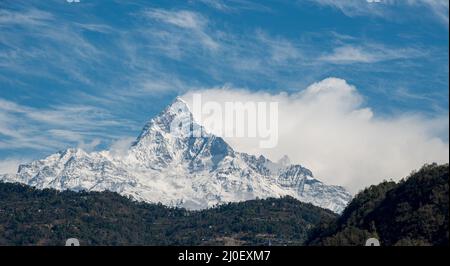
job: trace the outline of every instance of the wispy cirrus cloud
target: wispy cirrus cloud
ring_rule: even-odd
[[[443,23],[448,25],[449,21],[449,1],[443,0],[421,0],[423,1],[416,0],[411,2],[416,2],[417,4],[421,4],[427,6],[431,9],[438,19],[440,19]]]
[[[281,63],[288,63],[301,58],[304,51],[299,47],[300,41],[294,42],[285,38],[278,36],[272,36],[268,34],[261,30],[257,30],[255,34],[255,38],[254,42],[263,49],[267,51],[267,55],[269,55],[265,58],[273,64]]]
[[[141,15],[144,20],[137,24],[133,31],[124,33],[119,42],[119,47],[124,51],[130,65],[135,70],[132,75],[134,82],[134,89],[118,93],[134,96],[144,93],[169,93],[177,91],[181,93],[191,88],[205,86],[195,78],[205,76],[209,79],[222,80],[230,80],[230,77],[238,77],[242,79],[250,79],[257,75],[273,78],[273,73],[281,69],[287,71],[286,64],[298,65],[302,54],[297,43],[281,36],[274,36],[260,29],[253,30],[242,36],[211,25],[210,20],[197,12],[186,10],[146,9]],[[170,71],[166,71],[166,63],[172,63],[173,60],[181,69],[189,69],[194,75],[190,74],[189,78],[171,75]]]
[[[94,106],[71,106],[65,105],[46,108],[36,108],[22,105],[0,98],[0,142],[0,149],[5,149],[26,148],[44,151],[49,151],[63,148],[70,144],[85,148],[92,149],[99,144],[100,137],[106,140],[117,137],[115,133],[108,133],[108,129],[112,127],[129,129],[134,127],[132,122],[122,120],[114,117],[105,110]]]
[[[319,58],[321,61],[339,64],[362,63],[374,63],[384,61],[396,60],[401,59],[409,59],[427,55],[424,51],[412,48],[389,48],[385,46],[377,44],[365,44],[364,46],[346,45],[334,48],[332,52],[324,55]]]
[[[425,8],[431,14],[435,17],[435,19],[448,27],[449,19],[449,2],[446,0],[348,0],[344,1],[336,0],[309,0],[320,5],[333,7],[339,10],[347,16],[358,16],[367,15],[394,18],[398,18],[398,16],[393,8],[402,7],[421,9]]]
[[[148,9],[143,13],[147,16],[151,18],[183,28],[191,29],[193,30],[200,31],[204,28],[206,23],[207,23],[205,18],[195,12],[183,10],[179,11],[170,11],[162,9],[157,9]]]
[[[2,33],[0,36],[0,43],[5,49],[0,54],[2,58],[0,65],[5,71],[30,76],[44,77],[53,81],[66,83],[69,78],[86,84],[93,84],[94,79],[90,74],[90,68],[81,66],[87,64],[93,66],[99,64],[108,57],[102,50],[87,39],[84,35],[84,30],[92,30],[95,26],[91,24],[73,23],[64,20],[52,13],[31,8],[23,10],[0,10],[0,28]],[[45,69],[35,66],[45,63]],[[12,79],[7,74],[2,77],[8,80]],[[61,73],[64,73],[68,78],[61,79]],[[33,41],[33,45],[29,45],[29,41]],[[96,26],[99,31],[101,26]],[[21,31],[21,35],[16,33]]]
[[[73,79],[91,87],[97,87],[96,91],[102,91],[104,86],[100,78],[109,79],[108,87],[119,93],[114,94],[118,100],[134,95],[182,92],[192,87],[203,86],[204,78],[222,84],[237,78],[244,82],[258,80],[271,82],[276,78],[281,88],[292,82],[285,78],[277,78],[281,72],[285,75],[320,76],[317,69],[327,69],[326,63],[347,64],[362,62],[370,63],[398,59],[407,59],[414,55],[413,49],[406,47],[379,47],[360,44],[356,37],[351,44],[342,43],[336,48],[329,48],[329,52],[322,53],[328,47],[317,47],[309,40],[300,36],[294,39],[272,34],[262,29],[243,29],[244,34],[237,34],[222,27],[205,14],[187,9],[146,8],[130,15],[131,30],[111,26],[97,22],[61,22],[61,18],[49,13],[41,14],[32,10],[26,12],[8,11],[5,21],[9,21],[20,13],[28,14],[21,25],[27,29],[24,35],[40,44],[30,49],[25,43],[25,39],[8,31],[0,39],[9,49],[0,52],[0,57],[4,58],[0,64],[9,71],[42,77],[64,84],[70,84]],[[92,33],[99,34],[101,38],[107,38],[110,42],[100,45],[85,36]],[[337,37],[324,33],[320,41],[331,44]],[[20,82],[17,77],[4,74],[0,78],[10,83]],[[187,73],[172,75],[171,68],[175,64]],[[47,67],[36,67],[32,63],[42,64],[45,59]],[[32,29],[28,27],[30,23],[44,25]],[[120,64],[126,67],[117,69],[109,67]],[[105,93],[104,98],[110,98],[113,94]],[[123,86],[129,86],[128,90],[123,90]]]
[[[318,4],[324,6],[329,6],[335,8],[339,10],[343,13],[348,16],[367,15],[384,15],[383,8],[380,1],[355,0],[340,1],[338,0],[310,0],[310,1]]]
[[[189,1],[193,4],[201,3],[202,4],[222,12],[236,12],[244,10],[249,11],[270,12],[271,8],[265,5],[262,1],[240,0],[198,0],[194,1]]]
[[[187,34],[183,34],[183,38],[198,38],[203,45],[207,48],[213,50],[217,49],[219,45],[207,32],[208,21],[205,17],[198,13],[191,11],[184,10],[174,11],[152,8],[154,9],[147,9],[144,13],[145,16],[153,20],[159,21],[183,29],[187,30],[194,36],[190,36]]]
[[[9,25],[28,26],[40,26],[47,25],[48,22],[53,20],[54,16],[48,12],[32,8],[24,12],[17,12],[11,11],[4,9],[0,10],[0,27],[5,27]]]

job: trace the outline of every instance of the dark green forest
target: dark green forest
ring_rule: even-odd
[[[351,245],[361,245],[367,238],[374,237],[379,239],[382,245],[418,246],[439,245],[449,245],[449,164],[443,165],[430,164],[397,183],[385,181],[378,185],[372,185],[357,194],[339,218],[331,222],[324,221],[312,230],[306,244],[311,245]]]
[[[270,245],[302,245],[306,239],[309,230],[318,222],[336,219],[336,213],[303,203],[291,197],[276,199],[253,200],[239,203],[231,203],[201,211],[188,211],[183,209],[171,208],[158,204],[138,203],[112,192],[73,192],[69,191],[59,192],[51,189],[39,190],[20,184],[10,184],[2,183],[0,187],[0,245],[64,245],[66,238],[77,237],[83,245]]]
[[[179,208],[170,208],[162,205],[137,202],[112,192],[86,192],[58,191],[50,189],[39,190],[22,184],[0,183],[0,245],[64,245],[66,239],[74,237],[79,239],[82,245],[364,245],[366,238],[373,237],[380,239],[382,245],[448,245],[449,234],[448,219],[449,214],[448,165],[440,165],[432,164],[424,167],[398,183],[386,181],[369,187],[357,194],[340,217],[330,211],[301,202],[291,197],[260,199],[237,203],[230,203],[200,211],[190,211]]]

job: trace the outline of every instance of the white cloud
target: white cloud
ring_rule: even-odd
[[[27,160],[15,158],[5,158],[7,159],[0,160],[0,175],[3,174],[12,174],[17,173],[18,167],[21,164]]]
[[[413,2],[422,3],[430,8],[435,15],[439,19],[445,24],[448,26],[449,20],[449,1],[447,0],[419,0],[415,1],[411,1]]]
[[[108,112],[101,108],[92,106],[72,105],[66,105],[54,106],[46,108],[36,108],[19,104],[0,98],[0,149],[6,149],[27,148],[44,151],[52,151],[61,149],[69,145],[74,145],[91,150],[100,144],[98,138],[106,139],[116,137],[109,129],[113,127],[117,129],[133,127],[130,121],[115,118]]]
[[[323,6],[329,6],[338,9],[347,16],[366,15],[370,14],[375,15],[383,15],[382,8],[382,3],[376,2],[377,3],[372,3],[366,0],[348,0],[344,1],[338,0],[309,0]]]
[[[182,10],[180,11],[171,11],[160,9],[149,9],[144,13],[148,16],[154,19],[168,23],[182,28],[186,28],[196,30],[202,30],[206,22],[204,18],[194,12]]]
[[[310,0],[311,1],[324,6],[329,6],[338,9],[343,13],[348,16],[374,15],[384,17],[398,17],[394,11],[389,8],[396,6],[405,7],[426,8],[423,10],[428,10],[436,19],[448,27],[449,19],[449,0],[375,0],[370,1],[366,0]]]
[[[6,10],[0,10],[0,27],[11,25],[25,25],[32,26],[45,25],[48,21],[54,19],[51,13],[46,12],[39,10],[34,9],[30,9],[25,12],[21,13],[17,12],[13,12]]]
[[[283,38],[275,36],[271,36],[264,32],[260,30],[256,32],[256,42],[268,53],[270,62],[273,64],[277,64],[289,62],[289,61],[299,59],[301,55],[300,49],[297,48],[293,42]]]
[[[237,12],[241,10],[247,10],[263,12],[269,12],[272,10],[268,7],[261,1],[243,0],[191,0],[190,3],[201,3],[212,8],[222,12]]]
[[[220,11],[227,12],[231,10],[232,8],[225,3],[224,1],[220,0],[197,0],[197,2],[203,3],[203,4]]]
[[[387,47],[375,44],[360,46],[346,45],[334,48],[332,53],[326,54],[320,57],[319,60],[326,62],[341,64],[356,63],[372,63],[376,62],[400,59],[404,59],[422,56],[423,52],[415,49],[409,48],[396,48],[392,49]]]
[[[171,25],[175,26],[179,28],[187,30],[194,34],[194,37],[198,38],[205,47],[212,50],[218,49],[219,45],[214,39],[210,37],[206,30],[208,21],[205,17],[198,13],[190,11],[185,10],[175,11],[171,11],[162,9],[158,9],[147,9],[144,13],[145,16],[151,19]]]
[[[136,139],[136,137],[123,137],[125,138],[121,138],[113,142],[110,146],[109,150],[113,156],[120,156],[125,155],[129,148]]]
[[[259,139],[241,138],[226,138],[236,150],[256,154],[263,154],[276,161],[287,153],[293,162],[302,164],[311,169],[317,177],[329,183],[344,185],[354,193],[368,185],[377,183],[384,179],[396,179],[404,177],[414,169],[418,169],[425,163],[437,162],[441,163],[449,161],[449,145],[442,137],[448,135],[448,114],[438,117],[426,117],[416,114],[406,113],[389,116],[378,116],[368,107],[364,105],[364,98],[354,86],[350,85],[344,80],[336,78],[329,78],[313,84],[304,90],[293,94],[281,93],[276,95],[239,89],[217,88],[195,92],[201,92],[203,101],[215,101],[221,103],[229,101],[265,101],[270,102],[275,101],[279,103],[279,142],[275,148],[262,150],[257,147]],[[190,102],[194,92],[190,92],[182,97]]]
[[[82,141],[78,144],[78,148],[82,149],[88,152],[90,152],[94,150],[97,146],[101,144],[101,140],[98,138],[94,138],[93,140],[89,142],[90,141],[86,142]]]
[[[344,47],[339,47],[335,48],[331,54],[321,57],[321,60],[331,62],[337,63],[338,62],[359,62],[368,63],[372,62],[377,61],[376,56],[358,47],[348,46],[342,46]]]
[[[111,56],[89,41],[83,33],[87,30],[106,31],[108,26],[93,24],[72,23],[59,18],[58,15],[35,9],[30,8],[22,10],[0,10],[0,43],[4,48],[5,52],[0,53],[0,66],[19,74],[26,75],[27,77],[34,76],[55,80],[66,83],[69,78],[88,84],[94,82],[91,78],[87,67],[81,67],[80,64],[87,63],[90,65],[98,64]],[[67,74],[63,80],[60,75],[52,74],[50,69],[57,69]],[[45,68],[37,67],[35,62],[45,62]],[[14,83],[21,79],[5,76],[3,78],[7,80],[11,78]],[[32,47],[29,45],[30,39],[33,43]],[[20,34],[16,33],[20,30]]]

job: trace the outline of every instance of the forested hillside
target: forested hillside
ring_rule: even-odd
[[[398,183],[390,182],[384,182],[378,185],[373,185],[356,195],[344,212],[336,221],[329,223],[323,223],[313,230],[307,243],[311,245],[361,245],[368,237],[377,237],[383,245],[449,245],[449,165],[441,165],[431,164],[424,167]]]
[[[38,190],[24,185],[0,183],[0,245],[63,245],[66,239],[73,237],[80,239],[81,245],[270,245],[302,245],[309,231],[317,222],[335,219],[336,215],[330,211],[308,204],[304,204],[293,198],[288,197],[277,199],[254,200],[238,203],[232,203],[201,211],[187,211],[183,209],[169,208],[159,204],[138,203],[112,192],[74,192],[68,191],[60,192],[48,189]]]
[[[0,183],[0,245],[63,245],[66,239],[74,237],[80,239],[81,245],[363,245],[368,238],[377,237],[383,245],[449,245],[449,174],[448,165],[431,164],[424,167],[398,183],[386,181],[369,187],[357,194],[340,217],[331,211],[300,202],[292,197],[260,199],[237,203],[231,203],[200,211],[189,211],[179,208],[171,208],[158,204],[140,203],[111,192],[76,192],[68,191],[60,192],[51,189],[39,190],[20,184]]]

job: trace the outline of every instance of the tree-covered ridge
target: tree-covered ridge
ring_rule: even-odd
[[[340,217],[330,211],[300,202],[292,197],[260,199],[237,203],[231,203],[200,211],[188,211],[184,209],[167,207],[160,204],[140,203],[111,192],[75,192],[69,191],[59,192],[51,189],[39,190],[20,184],[0,183],[0,245],[63,245],[67,238],[75,237],[81,240],[82,245],[278,245],[363,245],[368,238],[373,237],[380,239],[382,245],[449,245],[449,174],[448,165],[431,164],[424,167],[398,183],[386,181],[369,187],[360,192],[349,204]]]
[[[63,245],[67,238],[75,237],[80,239],[82,245],[245,245],[302,245],[310,229],[321,221],[335,220],[336,215],[330,211],[302,203],[291,197],[276,199],[253,200],[239,203],[232,203],[201,211],[188,211],[183,209],[169,208],[159,204],[150,204],[136,202],[111,192],[73,192],[69,191],[59,192],[51,189],[37,190],[27,186],[18,184],[0,183],[0,245]]]
[[[311,245],[362,245],[367,238],[374,237],[379,238],[382,245],[449,245],[449,169],[448,164],[444,165],[431,164],[425,166],[417,172],[413,172],[409,177],[397,183],[385,181],[378,185],[370,186],[357,195],[336,221],[329,223],[322,223],[312,231],[307,243]]]

